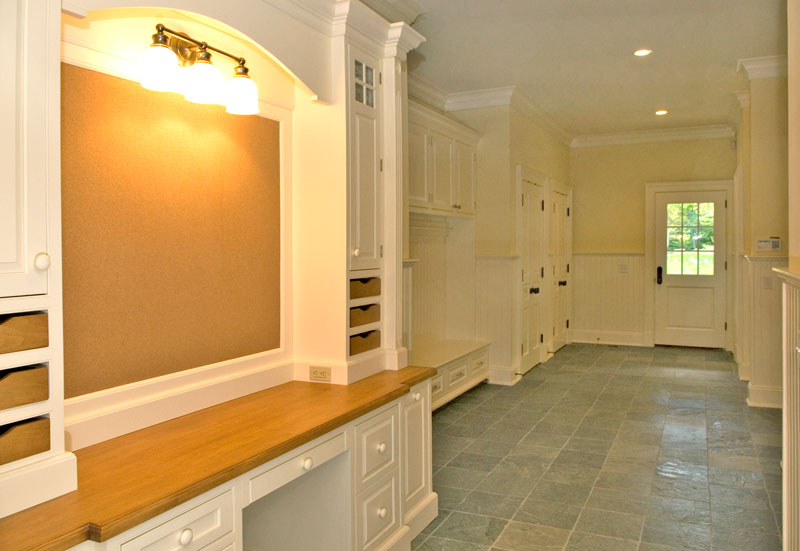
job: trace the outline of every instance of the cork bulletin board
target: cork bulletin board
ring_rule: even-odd
[[[276,348],[280,346],[280,158],[279,123],[262,117],[229,115],[223,107],[191,104],[178,95],[145,90],[137,83],[62,63],[62,192],[65,394],[67,398]]]

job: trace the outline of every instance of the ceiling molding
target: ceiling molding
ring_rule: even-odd
[[[732,138],[736,135],[732,127],[726,125],[711,125],[694,127],[648,130],[631,132],[576,136],[570,144],[572,148],[579,148],[617,145],[638,144],[658,142]]]
[[[425,41],[424,37],[405,22],[396,22],[390,24],[387,40],[384,49],[384,55],[389,56],[396,57],[402,60],[406,60],[406,56],[409,51],[417,48],[421,43]]]
[[[443,111],[449,94],[444,89],[440,88],[429,81],[413,73],[408,73],[408,95]]]
[[[780,77],[788,75],[788,61],[787,56],[783,55],[771,56],[755,58],[740,59],[738,63],[737,71],[744,68],[750,81],[751,80]]]
[[[505,87],[449,94],[444,107],[445,111],[456,111],[497,106],[509,105],[526,115],[563,143],[569,146],[572,140],[572,136],[560,126],[543,110],[516,86]]]
[[[742,108],[746,108],[750,106],[750,90],[741,90],[741,91],[734,92],[741,107]]]
[[[421,15],[424,13],[424,9],[412,0],[361,0],[368,6],[384,18],[391,22],[398,22],[402,21],[410,25]]]

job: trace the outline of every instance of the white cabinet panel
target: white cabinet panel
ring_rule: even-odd
[[[429,179],[430,169],[428,156],[428,136],[426,128],[413,122],[409,122],[408,133],[409,163],[409,205],[426,207],[430,202]]]
[[[33,265],[36,254],[47,254],[47,196],[48,178],[58,179],[58,108],[59,84],[51,64],[45,61],[50,54],[47,49],[50,42],[41,35],[47,30],[49,3],[30,0],[4,0],[0,5],[0,46],[5,55],[6,75],[12,79],[0,87],[0,116],[4,122],[0,129],[0,296],[16,296],[47,293],[47,256],[39,257],[39,270]]]
[[[426,381],[412,388],[410,393],[401,401],[402,431],[402,446],[403,455],[401,459],[402,473],[402,484],[403,510],[406,515],[417,504],[431,493],[431,475],[429,467],[431,463],[431,421],[430,398],[430,383]]]
[[[455,168],[454,203],[458,211],[471,214],[475,212],[475,150],[472,146],[456,141],[454,145],[454,151],[455,155],[454,162]]]
[[[449,137],[445,135],[434,131],[430,131],[430,150],[432,169],[432,194],[431,207],[448,210],[452,209],[454,204],[452,194],[453,172],[453,140]]]

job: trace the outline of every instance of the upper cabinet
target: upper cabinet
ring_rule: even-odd
[[[349,270],[380,269],[382,253],[382,195],[381,191],[382,173],[380,114],[380,101],[381,77],[378,58],[370,55],[349,44],[348,51],[348,116],[349,212]]]
[[[0,297],[47,294],[47,270],[50,264],[47,237],[47,196],[48,182],[58,182],[58,75],[43,69],[41,60],[47,57],[47,42],[41,39],[40,27],[47,17],[45,2],[28,2],[15,0],[0,2],[0,46],[6,54],[7,73],[13,80],[0,88],[0,111],[4,122],[0,130]]]
[[[472,215],[475,211],[476,150],[478,135],[473,130],[433,110],[415,103],[409,103],[409,204],[414,210],[421,211],[433,210],[448,214],[456,213]]]

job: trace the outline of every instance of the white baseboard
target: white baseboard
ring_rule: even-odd
[[[497,384],[507,386],[512,386],[518,382],[522,377],[516,373],[516,368],[508,366],[491,365],[489,369],[489,382],[492,384]]]
[[[747,404],[753,407],[782,408],[783,394],[781,387],[771,387],[757,386],[750,382],[748,386],[748,393]]]
[[[743,381],[750,381],[752,372],[752,368],[750,362],[738,362],[738,371],[739,379]]]
[[[640,346],[644,347],[652,345],[646,344],[645,332],[630,332],[578,329],[572,329],[572,341],[580,343],[589,343],[615,345]]]
[[[66,452],[41,461],[36,462],[5,473],[0,478],[0,508],[0,518],[4,517],[73,491],[77,490],[77,461],[74,454]]]
[[[430,492],[424,499],[405,514],[404,522],[410,529],[410,537],[412,540],[421,533],[423,529],[431,523],[438,516],[438,494],[434,492]]]
[[[280,352],[266,352],[137,382],[65,400],[65,429],[67,438],[66,447],[70,450],[75,450],[205,408],[293,380],[293,370],[292,361],[282,358]]]

